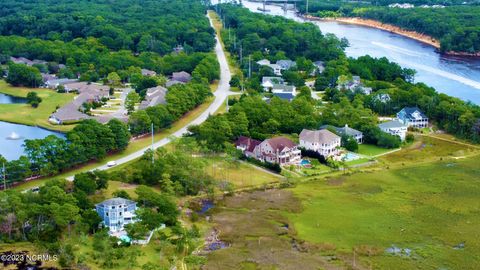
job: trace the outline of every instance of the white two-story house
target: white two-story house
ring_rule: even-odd
[[[315,151],[325,157],[333,156],[338,154],[341,143],[341,138],[337,135],[326,129],[318,130],[311,130],[303,129],[299,136],[299,140],[300,142],[299,146],[309,150]]]
[[[392,120],[394,121],[383,122],[385,123],[380,123],[378,126],[382,131],[390,134],[393,135],[399,136],[402,141],[404,141],[406,137],[408,126],[405,124],[397,120]]]
[[[298,164],[301,160],[301,152],[298,148],[296,144],[290,140],[284,137],[277,137],[275,138],[267,139],[255,147],[254,152],[255,158],[265,162],[273,163],[277,163],[282,166],[285,165],[289,165]]]

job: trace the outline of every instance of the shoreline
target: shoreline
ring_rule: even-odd
[[[339,22],[341,23],[358,25],[375,28],[393,33],[409,38],[413,39],[436,48],[437,52],[444,55],[452,56],[475,57],[480,57],[480,52],[475,53],[459,52],[455,51],[441,52],[440,49],[440,41],[430,36],[413,31],[407,30],[397,26],[380,22],[375,20],[356,17],[341,17],[335,18],[331,17],[323,18],[309,15],[299,14],[299,16],[306,20],[313,21],[322,21]]]

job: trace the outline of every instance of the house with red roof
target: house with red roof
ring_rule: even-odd
[[[255,148],[262,143],[260,142],[262,141],[257,140],[244,136],[240,136],[235,143],[236,148],[242,151],[243,154],[248,157],[255,157],[254,152]]]
[[[282,166],[285,165],[291,165],[300,163],[301,159],[301,152],[295,143],[289,139],[284,137],[274,137],[276,138],[266,139],[254,148],[254,157],[262,161],[272,163],[276,163]]]

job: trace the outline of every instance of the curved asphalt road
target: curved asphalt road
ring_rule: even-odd
[[[208,116],[216,112],[221,106],[228,96],[238,94],[230,91],[230,87],[229,82],[231,78],[231,74],[225,54],[217,36],[215,36],[216,42],[215,51],[220,67],[220,78],[217,90],[214,93],[214,100],[206,110],[198,117],[177,131],[173,133],[168,137],[161,140],[153,144],[154,150],[171,142],[170,136],[179,137],[186,133],[188,126],[200,124],[206,120]],[[129,155],[116,160],[117,166],[141,157],[147,149],[151,149],[151,145]],[[110,168],[105,164],[90,170],[106,170]],[[74,176],[69,176],[66,180],[73,181]],[[213,28],[213,22],[209,16],[210,23]]]

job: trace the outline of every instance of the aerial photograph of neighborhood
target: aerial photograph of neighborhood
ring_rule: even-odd
[[[0,269],[13,270],[333,270],[480,270],[480,0],[17,0],[1,0],[0,5]]]

